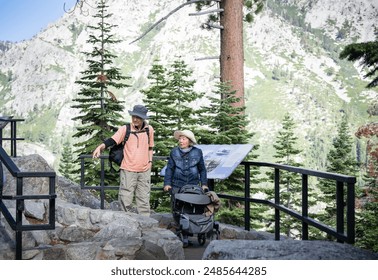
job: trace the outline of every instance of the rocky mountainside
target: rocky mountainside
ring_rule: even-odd
[[[273,161],[275,135],[280,128],[283,115],[289,111],[297,124],[296,130],[303,153],[300,158],[308,168],[323,169],[327,153],[337,132],[336,128],[342,113],[348,113],[351,132],[361,125],[370,122],[365,111],[370,101],[378,98],[378,91],[365,89],[367,82],[363,77],[364,71],[359,64],[342,61],[338,58],[340,52],[347,43],[373,41],[377,30],[378,1],[374,0],[285,0],[268,0],[263,12],[255,18],[254,24],[245,24],[245,86],[247,113],[250,119],[249,129],[257,134],[250,142],[260,144],[261,148],[259,152],[261,161]],[[63,143],[71,138],[75,124],[71,119],[78,113],[70,107],[79,87],[74,83],[80,76],[80,71],[86,68],[84,51],[89,50],[87,24],[93,24],[94,0],[88,0],[82,11],[77,9],[51,24],[30,40],[14,43],[0,43],[0,115],[12,115],[26,120],[18,126],[20,136],[27,139],[20,147],[24,154],[37,152],[41,154],[52,164],[58,165]],[[188,16],[194,12],[194,7],[187,6],[171,16],[141,40],[130,44],[150,26],[185,1],[108,0],[113,25],[119,25],[113,31],[123,41],[115,46],[113,52],[119,57],[116,62],[125,74],[132,77],[129,88],[114,92],[118,98],[125,101],[126,111],[142,100],[140,90],[148,87],[147,75],[155,58],[159,58],[162,63],[168,65],[180,57],[193,69],[193,77],[197,82],[195,88],[209,94],[219,75],[219,60],[196,60],[205,57],[219,55],[219,30],[204,30],[200,28],[207,16]]]

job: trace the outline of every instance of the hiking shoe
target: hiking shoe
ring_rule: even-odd
[[[138,213],[138,212],[136,208],[134,207],[133,207],[129,206],[131,207],[126,207],[125,211],[131,213],[139,214]]]

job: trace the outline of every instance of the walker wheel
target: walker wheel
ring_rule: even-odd
[[[198,242],[202,247],[206,242],[206,235],[202,233],[203,234],[198,234]]]
[[[219,240],[220,238],[220,234],[219,230],[214,229],[212,230],[214,231],[210,232],[209,237],[210,241],[215,240]]]

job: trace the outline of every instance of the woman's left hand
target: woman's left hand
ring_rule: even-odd
[[[164,186],[163,190],[166,192],[168,192],[172,187],[169,185],[165,185],[167,186]]]

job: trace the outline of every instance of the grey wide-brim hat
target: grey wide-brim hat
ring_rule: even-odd
[[[131,116],[137,116],[143,119],[148,119],[147,113],[148,111],[146,107],[142,105],[136,105],[132,108],[134,109],[131,111],[130,110],[128,111]]]
[[[180,136],[184,136],[188,138],[193,144],[197,144],[196,138],[195,137],[193,133],[189,130],[185,130],[179,131],[180,130],[174,132],[174,138],[178,140]]]

